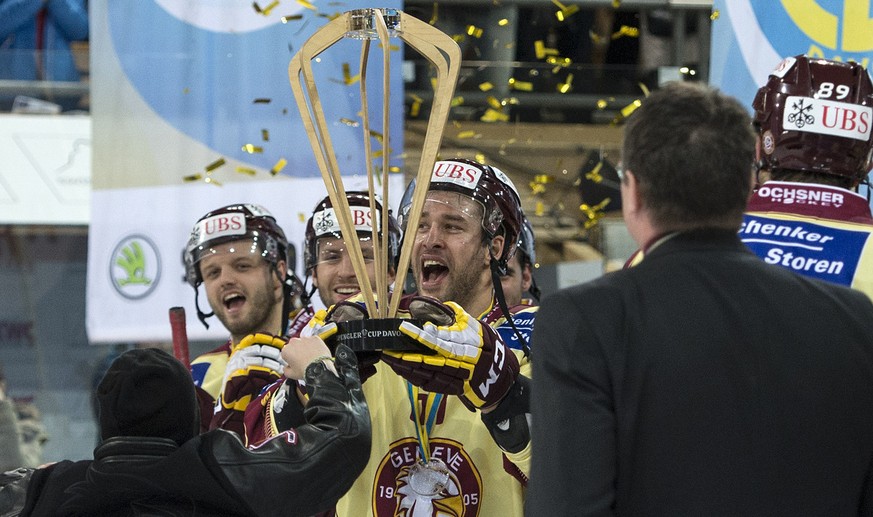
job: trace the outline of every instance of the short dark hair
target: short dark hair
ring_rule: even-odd
[[[640,195],[656,226],[665,231],[708,226],[738,228],[745,208],[750,190],[755,146],[755,135],[749,114],[740,102],[714,88],[697,83],[673,82],[652,93],[630,117],[625,127],[622,154],[625,169],[633,173],[638,182]]]

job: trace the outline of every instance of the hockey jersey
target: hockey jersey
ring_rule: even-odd
[[[852,287],[865,293],[873,300],[873,217],[867,199],[854,192],[841,188],[816,184],[769,181],[757,189],[749,203],[739,234],[742,242],[766,262],[787,268],[800,274]]]

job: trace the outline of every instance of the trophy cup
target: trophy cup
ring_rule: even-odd
[[[312,35],[293,57],[289,65],[290,84],[330,200],[335,210],[341,231],[360,286],[369,319],[339,323],[337,339],[356,351],[373,351],[385,349],[419,349],[418,344],[404,336],[398,329],[399,321],[396,317],[411,257],[413,239],[403,239],[395,281],[396,287],[388,301],[388,181],[382,181],[381,194],[376,192],[373,167],[375,156],[370,140],[369,100],[366,81],[371,41],[378,40],[383,56],[382,133],[382,170],[387,174],[390,145],[389,120],[390,78],[389,39],[395,36],[422,55],[435,67],[437,74],[432,106],[422,150],[407,228],[417,228],[459,73],[461,57],[460,48],[452,38],[430,25],[396,9],[365,8],[348,11],[328,23]],[[361,40],[360,78],[360,94],[366,168],[371,215],[377,214],[375,203],[376,195],[381,196],[383,209],[379,221],[372,224],[372,238],[375,254],[375,294],[368,278],[366,266],[351,215],[335,152],[312,70],[312,60],[344,38]]]

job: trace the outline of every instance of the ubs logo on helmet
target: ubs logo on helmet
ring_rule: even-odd
[[[109,269],[110,281],[117,292],[125,298],[134,300],[146,297],[154,290],[159,281],[161,273],[161,261],[157,246],[149,239],[143,235],[135,234],[126,237],[119,242],[114,249],[111,256]]]

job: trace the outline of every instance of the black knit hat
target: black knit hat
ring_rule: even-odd
[[[180,445],[196,435],[199,430],[199,409],[191,376],[185,367],[172,356],[159,349],[134,349],[124,353],[115,360],[105,374],[97,389],[101,435],[103,440],[117,436],[140,436],[170,438]]]

